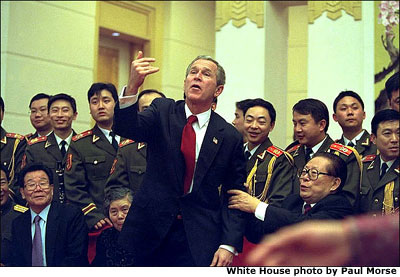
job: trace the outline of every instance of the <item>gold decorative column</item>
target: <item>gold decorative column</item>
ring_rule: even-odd
[[[251,21],[256,24],[258,28],[263,28],[264,24],[264,1],[216,1],[216,31],[220,31],[221,27],[228,23],[232,18],[232,25],[238,28],[246,24],[246,17]]]
[[[315,19],[321,16],[323,12],[327,11],[327,17],[333,20],[339,19],[342,15],[342,9],[349,15],[354,17],[354,20],[361,20],[362,9],[361,8],[361,1],[308,1],[308,19],[310,24],[314,23]]]

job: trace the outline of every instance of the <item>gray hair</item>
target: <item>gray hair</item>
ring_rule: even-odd
[[[132,203],[133,197],[133,195],[132,190],[126,187],[118,187],[110,190],[106,193],[104,201],[104,211],[105,215],[108,215],[110,206],[113,201],[115,201],[123,199],[126,197],[129,202]]]
[[[225,72],[222,66],[215,60],[211,57],[206,55],[199,55],[189,64],[186,70],[186,76],[184,77],[187,77],[194,62],[201,59],[203,60],[207,60],[213,62],[217,67],[217,86],[226,84],[225,83],[226,76],[225,78]]]

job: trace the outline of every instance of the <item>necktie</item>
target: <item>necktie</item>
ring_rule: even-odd
[[[380,179],[382,179],[385,174],[387,171],[388,167],[387,163],[383,163],[381,169]]]
[[[60,142],[61,146],[61,153],[64,159],[66,152],[66,142],[67,141],[63,140]]]
[[[190,115],[187,122],[184,128],[182,134],[181,147],[181,151],[184,156],[186,167],[184,179],[184,194],[188,193],[193,177],[195,165],[196,145],[196,135],[194,130],[192,124],[197,121],[197,116]]]
[[[34,218],[35,228],[35,232],[34,237],[32,243],[32,266],[42,266],[44,265],[43,260],[43,251],[42,244],[41,229],[39,223],[41,219],[39,215],[38,215]]]
[[[251,155],[250,151],[245,151],[245,156],[248,161]]]
[[[312,149],[313,148],[306,148],[305,152],[306,162],[308,162],[310,160],[312,152],[313,152]]]
[[[311,209],[312,208],[310,204],[305,204],[304,207],[304,213],[302,214],[307,214]]]
[[[110,134],[110,135],[112,138],[112,143],[111,143],[113,147],[115,150],[116,151],[118,151],[118,143],[116,139],[115,138],[116,134],[115,133],[111,131]]]
[[[351,140],[348,144],[348,146],[353,147],[355,146]]]

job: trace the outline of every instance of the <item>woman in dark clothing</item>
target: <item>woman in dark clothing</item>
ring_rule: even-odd
[[[132,202],[132,191],[128,188],[122,187],[124,188],[116,188],[109,191],[105,196],[104,206],[105,212],[109,217],[114,226],[103,231],[97,240],[96,251],[96,256],[92,263],[92,266],[133,266],[133,257],[121,247],[117,244],[118,237]]]

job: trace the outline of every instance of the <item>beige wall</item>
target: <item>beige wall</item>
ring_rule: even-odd
[[[72,95],[78,101],[78,118],[74,125],[75,131],[82,131],[89,127],[89,114],[86,96],[86,92],[93,79],[95,8],[95,2],[68,1],[52,2],[43,1],[9,2],[1,1],[2,18],[1,57],[1,93],[6,105],[6,111],[3,126],[10,132],[16,132],[25,134],[33,130],[29,122],[28,109],[30,97],[39,92],[53,94],[64,92]]]

